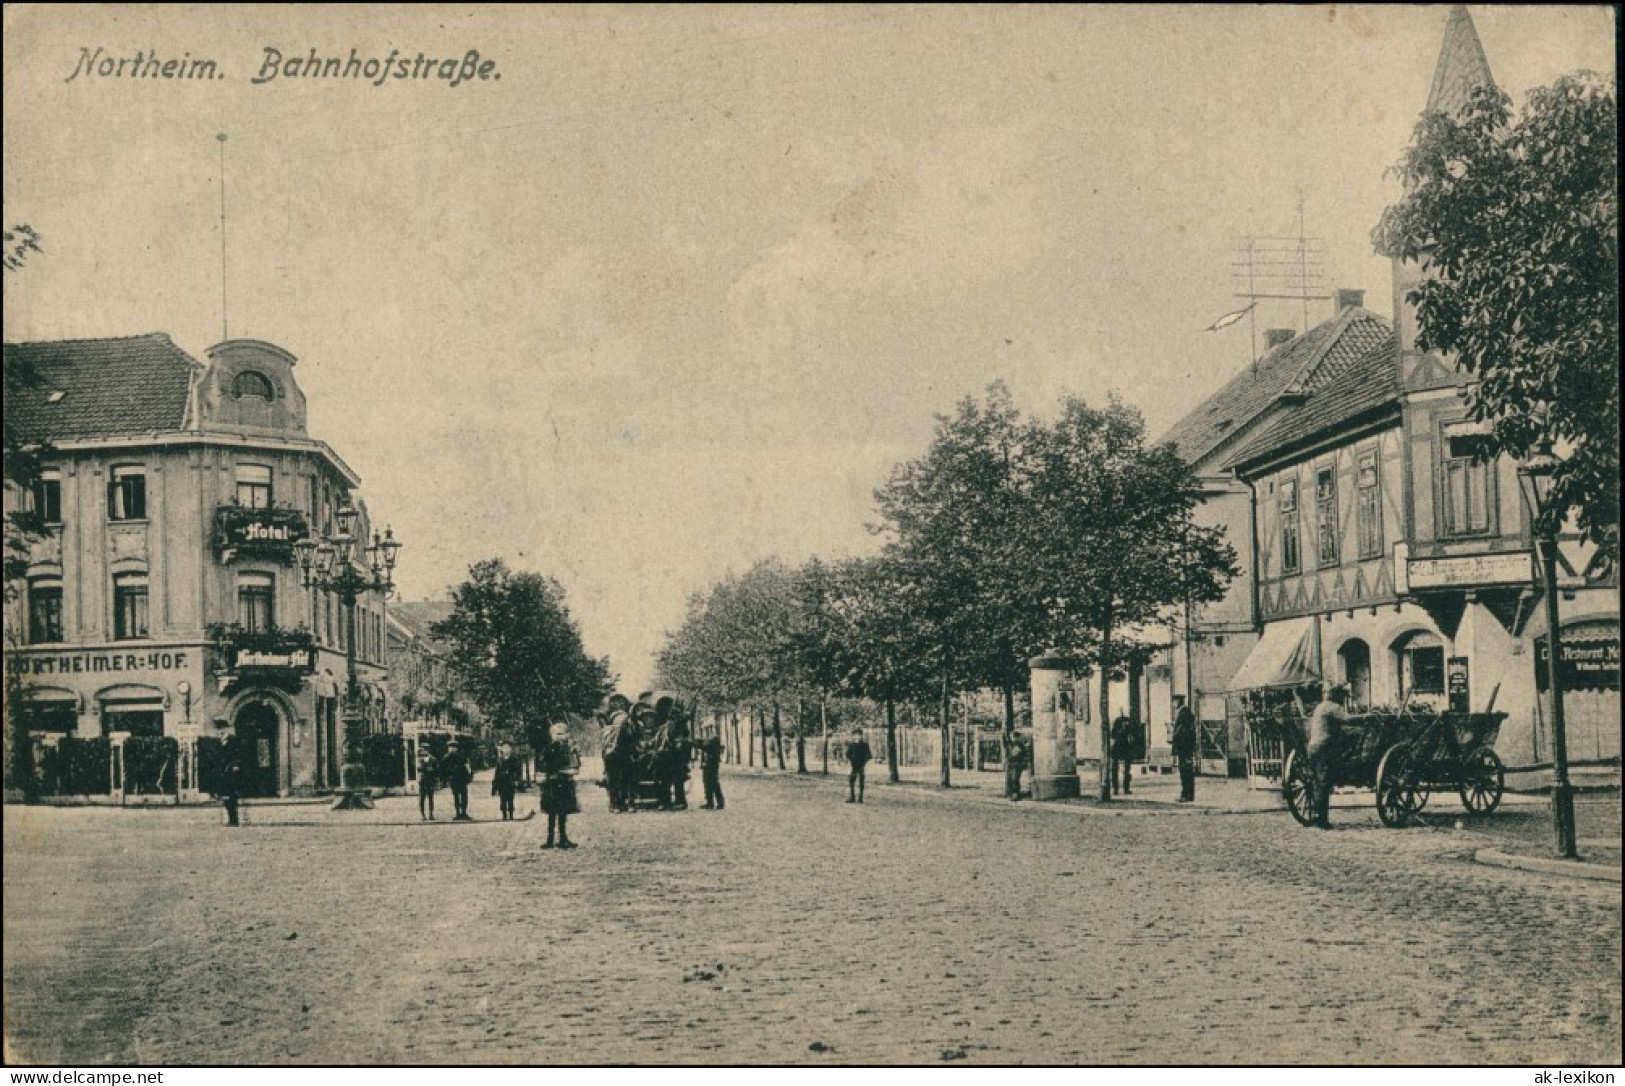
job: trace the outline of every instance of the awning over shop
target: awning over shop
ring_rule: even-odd
[[[1260,640],[1230,683],[1229,688],[1236,691],[1299,685],[1321,681],[1313,618],[1301,618],[1266,624]]]

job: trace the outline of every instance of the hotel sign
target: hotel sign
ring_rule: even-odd
[[[229,563],[239,555],[269,558],[287,562],[292,561],[294,545],[309,535],[308,525],[303,515],[295,510],[280,507],[268,509],[250,509],[234,505],[219,507],[216,514],[216,545],[222,561]]]
[[[185,669],[188,665],[188,653],[183,651],[148,651],[144,652],[81,652],[40,654],[28,653],[7,654],[6,671],[15,676],[34,675],[64,676],[74,674]]]
[[[1498,553],[1407,560],[1396,567],[1404,571],[1403,580],[1408,583],[1397,586],[1401,592],[1423,589],[1462,588],[1498,584],[1522,584],[1532,581],[1532,562],[1528,552]]]
[[[312,650],[295,650],[287,652],[263,652],[240,649],[235,654],[234,664],[237,669],[283,669],[304,672],[314,671],[314,654]]]

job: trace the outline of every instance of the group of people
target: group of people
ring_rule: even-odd
[[[567,816],[579,811],[574,780],[581,760],[564,724],[557,723],[551,726],[547,740],[537,755],[537,766],[542,778],[539,792],[541,809],[548,817],[548,833],[543,848],[576,848],[567,833]],[[435,796],[442,783],[451,790],[454,808],[453,821],[472,821],[468,811],[468,789],[474,775],[461,739],[453,738],[447,745],[444,753],[437,756],[433,748],[420,740],[417,763],[417,776],[420,817],[427,822],[435,820]],[[507,743],[499,745],[493,769],[491,791],[498,799],[501,820],[510,821],[516,818],[515,798],[525,776],[521,755]]]
[[[704,809],[723,810],[725,803],[720,783],[722,741],[714,728],[708,728],[696,740],[692,734],[689,719],[673,696],[642,693],[635,702],[619,692],[610,697],[599,715],[601,747],[611,812],[636,811],[640,799],[651,798],[661,810],[686,810],[688,779],[694,760],[701,764],[705,794]]]
[[[447,745],[443,754],[437,756],[431,747],[419,741],[417,765],[417,776],[420,818],[426,821],[435,821],[435,794],[442,783],[451,791],[454,810],[453,821],[471,821],[468,811],[468,789],[473,777],[473,772],[461,740],[454,737]]]

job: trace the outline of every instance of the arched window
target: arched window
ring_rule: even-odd
[[[233,382],[233,394],[238,398],[257,397],[268,401],[274,399],[274,389],[272,383],[264,374],[251,370],[244,370],[237,374]]]
[[[1345,642],[1337,651],[1342,669],[1342,678],[1349,688],[1350,704],[1359,707],[1370,706],[1370,649],[1366,642],[1356,637]]]
[[[1424,631],[1417,631],[1406,635],[1395,641],[1393,647],[1399,684],[1398,695],[1401,700],[1414,696],[1422,698],[1441,697],[1445,694],[1445,655],[1443,642],[1434,634]]]

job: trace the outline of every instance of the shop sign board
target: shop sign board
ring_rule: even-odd
[[[1559,674],[1564,690],[1620,690],[1621,643],[1619,636],[1578,635],[1564,636],[1561,642],[1561,659]],[[1549,688],[1549,653],[1546,638],[1536,640],[1536,676],[1538,688],[1543,691]]]
[[[1471,587],[1489,584],[1513,584],[1526,583],[1532,581],[1532,562],[1528,552],[1498,553],[1416,559],[1409,559],[1404,566],[1409,590]]]

